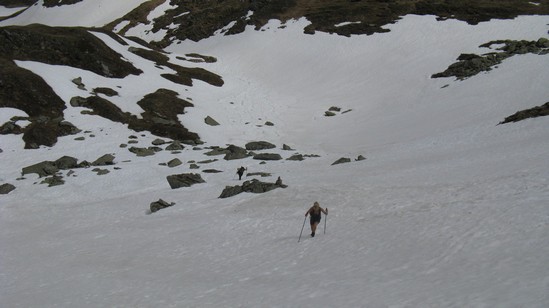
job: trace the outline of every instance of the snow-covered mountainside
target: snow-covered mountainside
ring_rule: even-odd
[[[13,1],[0,1],[0,299],[1,307],[388,307],[545,307],[549,305],[549,117],[549,86],[549,21],[546,2],[503,1],[499,10],[483,0],[466,10],[458,0],[450,7],[430,1],[399,1],[400,6],[372,0],[368,16],[366,1],[332,1],[331,12],[324,1],[225,1],[132,1]],[[315,200],[329,210],[312,238],[305,213]],[[240,165],[247,168],[241,181],[235,171]]]

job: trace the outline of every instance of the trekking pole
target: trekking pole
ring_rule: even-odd
[[[327,214],[326,214],[325,217],[324,233],[325,234],[326,234],[326,230],[327,218],[328,217]],[[328,209],[326,207],[326,213],[327,213],[328,213]]]
[[[305,217],[301,231],[299,236],[298,243],[300,242],[300,239],[302,235],[303,230],[305,225],[306,219],[307,218],[305,215]]]

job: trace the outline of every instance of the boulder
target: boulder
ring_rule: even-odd
[[[205,181],[201,178],[200,174],[188,173],[186,174],[181,174],[171,175],[167,176],[167,180],[169,184],[172,189],[176,189],[182,187],[189,187],[195,184],[201,183],[205,183]]]
[[[265,141],[253,141],[255,142],[250,142],[245,145],[246,150],[253,151],[260,150],[271,149],[277,147],[273,144]]]
[[[90,164],[93,166],[101,166],[110,165],[114,165],[114,162],[113,162],[115,158],[113,155],[109,154],[105,154]]]
[[[184,148],[180,141],[176,140],[166,147],[167,152],[168,151],[176,151],[183,150]]]
[[[61,170],[65,170],[69,169],[78,168],[78,162],[76,158],[68,156],[63,156],[55,161],[54,164]]]
[[[158,138],[152,141],[153,146],[154,145],[157,146],[162,145],[166,143],[166,141]]]
[[[158,199],[160,200],[150,203],[150,209],[151,213],[153,213],[165,208],[172,206],[176,203],[172,202],[169,203],[161,199]]]
[[[14,185],[7,183],[0,185],[0,194],[5,195],[3,194],[7,194],[16,189],[16,187]]]
[[[171,168],[181,165],[183,163],[177,158],[170,160],[167,164],[167,166]]]
[[[246,149],[233,145],[229,145],[226,150],[227,152],[225,156],[224,157],[225,160],[229,160],[242,159],[250,156],[250,155]]]

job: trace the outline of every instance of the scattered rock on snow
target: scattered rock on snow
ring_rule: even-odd
[[[167,176],[167,180],[169,184],[172,189],[176,189],[182,187],[189,187],[195,184],[201,183],[205,183],[205,182],[200,175],[201,174],[188,173],[186,174],[181,174],[171,175]]]
[[[256,179],[253,179],[249,181],[245,181],[241,186],[227,186],[222,192],[219,198],[228,198],[243,192],[260,193],[264,193],[277,188],[285,188],[288,186],[283,184],[279,177],[276,183],[270,183],[262,182]]]

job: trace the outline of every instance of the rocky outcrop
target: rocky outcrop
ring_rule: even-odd
[[[86,98],[80,97],[73,97],[70,102],[71,106],[76,107],[83,107],[91,109],[92,113],[116,122],[127,124],[129,128],[138,131],[148,131],[157,136],[169,138],[175,140],[188,140],[195,142],[199,142],[199,136],[195,133],[189,131],[179,122],[178,115],[184,113],[185,108],[194,106],[189,102],[177,97],[177,93],[173,91],[165,89],[160,89],[155,92],[148,94],[141,100],[137,103],[145,112],[141,113],[141,117],[138,117],[122,110],[112,102],[99,96],[91,96]]]
[[[517,122],[525,119],[538,117],[545,116],[549,116],[549,102],[548,102],[541,106],[538,106],[518,112],[510,116],[505,118],[504,121],[503,121],[498,124],[503,124],[513,122]]]
[[[188,40],[199,41],[219,32],[229,35],[243,32],[250,25],[259,30],[271,19],[285,21],[306,17],[310,24],[304,29],[305,33],[312,34],[318,31],[348,36],[362,34],[381,33],[391,31],[383,26],[397,22],[402,16],[410,14],[421,15],[434,15],[441,19],[457,19],[473,24],[494,19],[507,19],[526,14],[547,14],[549,10],[547,5],[527,1],[507,0],[478,0],[474,1],[466,0],[441,1],[421,0],[408,0],[398,1],[376,0],[363,1],[357,0],[316,0],[312,6],[310,1],[294,0],[252,0],[248,1],[236,0],[205,0],[201,1],[180,1],[177,6],[167,11],[165,15],[154,19],[153,33],[163,29],[167,29],[166,35],[162,41],[154,43],[160,47],[166,46],[177,40]],[[129,25],[125,27],[125,31],[135,26],[136,20],[146,20],[147,15],[155,1],[149,1],[107,26],[112,29],[125,20],[129,21]]]
[[[450,65],[445,71],[431,75],[432,78],[451,77],[456,77],[459,81],[473,76],[481,72],[489,71],[504,60],[514,55],[530,53],[534,54],[543,55],[549,53],[549,40],[545,38],[541,38],[536,41],[523,41],[504,40],[492,41],[478,47],[490,48],[494,45],[504,45],[496,49],[500,52],[491,52],[483,55],[469,54],[461,54],[457,59],[458,62]]]
[[[0,54],[5,58],[46,63],[53,65],[65,65],[90,71],[105,77],[123,78],[131,74],[138,75],[143,72],[136,68],[128,61],[123,60],[120,54],[111,49],[100,39],[84,28],[76,27],[50,27],[38,24],[34,24],[26,26],[11,26],[0,28]],[[41,46],[39,53],[36,46]]]

